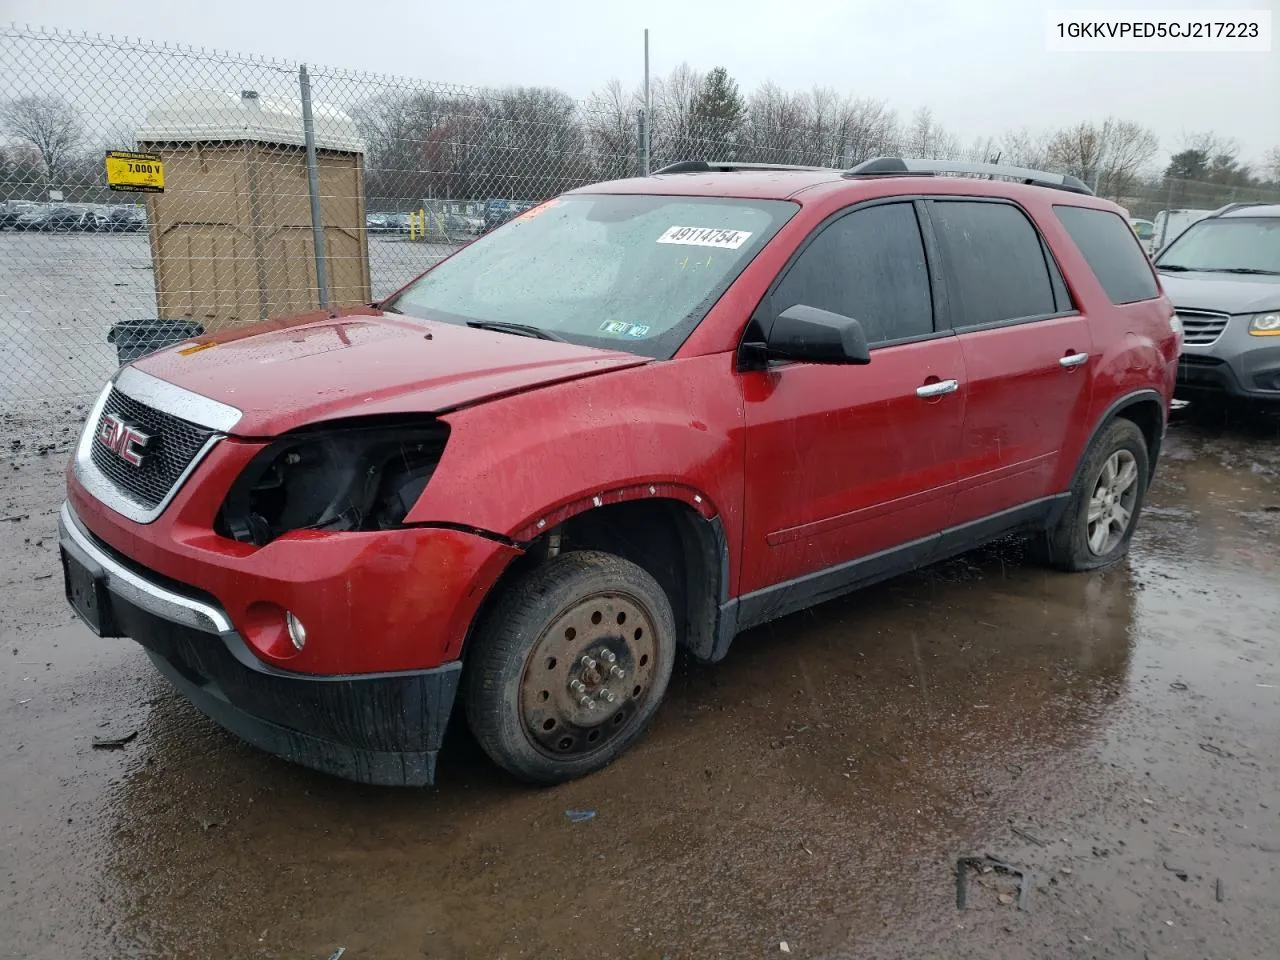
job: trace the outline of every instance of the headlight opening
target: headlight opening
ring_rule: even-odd
[[[398,527],[422,493],[442,455],[449,427],[438,421],[408,425],[360,425],[305,429],[282,437],[253,458],[228,493],[215,524],[218,533],[239,541],[262,546],[293,530],[355,531],[384,530]]]

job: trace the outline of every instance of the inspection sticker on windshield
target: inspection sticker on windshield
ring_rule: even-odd
[[[648,335],[650,329],[649,325],[631,324],[622,321],[606,321],[599,326],[600,331],[607,334],[637,338],[642,338]]]
[[[657,243],[711,247],[729,249],[738,249],[752,236],[751,232],[727,229],[672,226],[657,239]]]

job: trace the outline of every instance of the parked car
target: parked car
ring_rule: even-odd
[[[14,219],[12,225],[16,231],[37,231],[41,230],[49,214],[49,208],[42,204],[30,204],[18,210],[17,215]]]
[[[477,235],[483,231],[483,221],[476,218],[472,218],[457,214],[447,214],[444,219],[445,233],[452,239],[469,238]]]
[[[147,229],[148,223],[146,208],[142,206],[129,205],[112,209],[110,219],[110,232],[138,232]]]
[[[20,201],[6,201],[0,203],[0,230],[17,227],[21,215],[29,212],[37,206],[33,203]]]
[[[486,208],[481,232],[488,232],[505,223],[522,213],[532,208],[535,204],[509,201],[505,200],[491,200]]]
[[[386,232],[391,229],[387,222],[395,215],[384,213],[371,213],[366,216],[366,230],[371,233],[375,233]]]
[[[68,206],[60,206],[20,216],[17,225],[19,229],[47,232],[66,232],[84,229],[87,215],[85,209]]]
[[[1140,243],[1145,251],[1150,255],[1155,237],[1155,226],[1153,222],[1149,220],[1138,218],[1131,218],[1130,223]]]
[[[1195,223],[1154,260],[1165,290],[1174,304],[1185,333],[1178,382],[1186,390],[1211,392],[1256,400],[1280,401],[1280,205],[1233,204]]]
[[[89,232],[112,232],[114,228],[113,219],[113,212],[116,208],[112,205],[96,205],[85,210],[81,228]]]
[[[556,783],[601,769],[641,737],[664,696],[678,647],[706,663],[724,659],[737,632],[1011,533],[1030,534],[1036,554],[1063,571],[1102,568],[1125,555],[1161,448],[1180,346],[1172,309],[1121,210],[1073,178],[1009,168],[889,158],[847,172],[684,163],[652,177],[578,188],[463,248],[383,302],[212,334],[126,364],[94,403],[69,470],[59,536],[70,605],[97,634],[133,637],[178,691],[241,738],[289,759],[351,779],[384,784],[431,784],[441,739],[459,698],[478,743],[505,770],[530,782]]]

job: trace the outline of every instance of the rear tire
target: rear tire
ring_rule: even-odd
[[[1126,554],[1144,501],[1149,478],[1149,455],[1145,437],[1139,427],[1130,420],[1117,418],[1104,429],[1090,447],[1060,519],[1047,532],[1040,551],[1042,558],[1051,565],[1067,571],[1086,571],[1112,565]]]
[[[560,554],[508,587],[484,618],[467,656],[465,704],[469,726],[482,748],[501,767],[522,780],[541,784],[559,783],[597,771],[615,760],[645,732],[665,693],[675,660],[675,621],[668,598],[653,577],[637,565],[611,554],[591,550]]]

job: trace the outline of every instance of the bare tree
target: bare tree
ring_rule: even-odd
[[[1049,162],[1065,172],[1082,179],[1100,194],[1120,199],[1130,192],[1159,149],[1159,141],[1153,132],[1133,122],[1110,117],[1101,123],[1083,122],[1056,132],[1048,143]]]
[[[881,156],[890,156],[901,151],[901,136],[897,114],[887,106],[884,101],[867,98],[852,100],[848,105],[846,143],[842,166],[853,166],[866,160]]]
[[[1280,145],[1272,148],[1266,153],[1262,162],[1262,168],[1268,177],[1272,182],[1280,184]]]
[[[651,92],[650,142],[653,156],[663,158],[654,164],[655,168],[666,162],[699,158],[695,135],[697,102],[703,83],[703,74],[682,62],[667,77],[657,79]]]
[[[767,82],[753,93],[748,103],[747,122],[742,138],[745,158],[757,162],[782,163],[804,163],[807,159],[804,152],[806,133],[810,120],[808,100],[804,96],[788,93],[771,82]]]
[[[998,149],[1002,163],[1034,169],[1043,169],[1053,166],[1050,157],[1049,135],[1031,131],[1024,127],[1017,130],[1009,131],[1000,137]]]
[[[51,184],[62,185],[81,151],[84,138],[84,126],[78,109],[58,97],[46,95],[29,95],[7,101],[0,106],[0,128],[9,135],[30,143],[38,152]]]
[[[136,135],[136,129],[132,124],[120,123],[109,130],[102,138],[104,150],[137,151],[138,147]]]
[[[931,110],[927,107],[922,107],[917,110],[904,134],[903,151],[913,157],[931,159],[953,159],[959,156],[961,151],[956,137],[938,124],[934,119]]]
[[[626,92],[617,78],[608,83],[604,89],[590,95],[585,110],[585,132],[595,174],[599,179],[612,179],[629,176],[636,172],[637,114],[643,102],[639,92]]]
[[[44,197],[45,176],[43,163],[37,150],[31,144],[23,142],[6,148],[0,146],[0,200],[38,200]]]
[[[464,193],[453,195],[469,197],[500,196],[527,201],[547,199],[590,180],[585,131],[579,120],[577,104],[569,95],[557,89],[545,87],[513,87],[487,93],[485,110],[478,120],[479,126],[475,142],[480,148],[469,156],[471,171]]]

